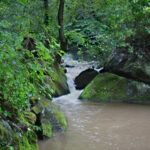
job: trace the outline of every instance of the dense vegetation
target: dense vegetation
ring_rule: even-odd
[[[42,125],[40,120],[38,123],[39,112],[36,114],[36,109],[41,109],[40,112],[48,108],[49,104],[45,105],[46,101],[41,104],[40,100],[48,98],[50,101],[52,94],[55,94],[55,89],[51,86],[55,86],[53,82],[59,82],[58,73],[61,77],[62,72],[55,60],[55,55],[60,55],[61,53],[60,47],[52,31],[53,28],[47,24],[45,18],[47,14],[44,6],[44,1],[33,1],[33,2],[25,0],[11,1],[7,1],[5,0],[0,2],[1,7],[0,10],[0,16],[1,20],[0,25],[0,120],[1,118],[0,127],[0,149],[36,149],[36,146],[32,147],[33,146],[29,144],[36,143],[36,137],[32,131],[41,132],[40,125],[42,129],[43,134],[47,135],[48,130],[49,131],[48,136],[51,136],[51,127],[52,129],[50,122],[47,123],[50,127],[47,127],[45,121]],[[62,125],[66,126],[66,121],[65,123],[64,116],[54,106],[50,106],[52,111],[55,115],[57,122],[63,123]],[[8,124],[10,129],[12,127],[11,135],[5,125]],[[25,133],[26,129],[30,129],[31,133]],[[27,139],[32,139],[33,136],[33,140],[29,143]],[[46,83],[49,81],[51,85]],[[30,114],[30,111],[35,112]],[[37,116],[35,118],[35,113]],[[22,145],[18,143],[23,143]],[[32,111],[32,107],[34,108]]]
[[[66,35],[71,43],[76,43],[82,50],[79,52],[84,53],[83,48],[93,57],[103,61],[113,50],[119,47],[128,47],[127,51],[132,52],[136,50],[142,51],[143,47],[146,50],[149,46],[149,28],[150,20],[148,19],[150,15],[149,5],[150,5],[148,0],[130,0],[132,1],[126,0],[110,0],[106,1],[102,0],[84,1],[79,1],[81,2],[76,1],[66,4]],[[69,9],[72,13],[68,13]]]
[[[53,80],[59,79],[56,69],[60,61],[62,54],[66,51],[70,52],[75,51],[82,59],[86,55],[91,59],[98,60],[101,65],[105,62],[107,57],[116,49],[124,49],[130,53],[139,55],[142,57],[149,57],[150,39],[150,4],[149,0],[84,0],[80,1],[76,0],[72,1],[68,0],[64,1],[48,0],[1,0],[0,3],[0,60],[0,120],[8,120],[17,124],[22,116],[19,114],[30,110],[32,105],[32,100],[46,98],[51,99],[55,88],[47,84],[46,76],[49,76]],[[4,141],[0,136],[0,147],[11,149],[24,149],[13,146],[17,143]],[[37,128],[33,122],[30,125],[34,132]],[[2,126],[0,124],[0,134],[6,134],[1,131]],[[22,138],[26,140],[23,133]],[[13,123],[9,124],[14,127]],[[30,143],[27,144],[30,148]]]

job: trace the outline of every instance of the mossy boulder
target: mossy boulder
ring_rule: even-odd
[[[48,98],[52,96],[51,95],[55,97],[56,97],[67,94],[70,92],[69,89],[67,82],[67,78],[65,74],[64,68],[59,65],[60,64],[55,63],[54,65],[53,63],[52,70],[48,73],[51,74],[46,76],[45,83],[44,82],[46,89],[46,94]]]
[[[45,99],[41,99],[36,105],[32,107],[32,111],[37,115],[37,121],[36,123],[41,126],[41,128],[42,132],[40,136],[42,136],[42,138],[50,138],[52,135],[54,131],[63,130],[65,130],[67,127],[67,122],[65,116],[59,109],[60,108],[56,106],[49,100]]]
[[[141,103],[150,102],[150,86],[143,83],[127,79],[114,74],[108,73],[102,73],[97,76],[94,79],[84,90],[81,94],[79,99],[96,101],[103,102],[113,102],[111,101],[117,102],[124,101]]]
[[[69,93],[69,88],[67,82],[67,78],[65,74],[64,70],[60,65],[56,64],[54,64],[54,75],[52,77],[52,87],[54,91],[53,96],[59,96],[64,95]]]

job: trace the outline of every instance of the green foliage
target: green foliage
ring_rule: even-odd
[[[34,133],[30,131],[26,131],[28,132],[24,134],[20,136],[22,136],[23,137],[19,139],[18,137],[18,139],[19,143],[17,147],[18,150],[37,150],[38,149],[36,137],[35,133]]]
[[[67,33],[66,32],[66,36],[67,36],[69,40],[69,44],[73,44],[74,43],[78,45],[84,45],[85,43],[85,39],[83,35],[82,34],[75,31],[71,31]]]
[[[23,111],[30,110],[30,101],[32,98],[39,99],[39,97],[46,97],[50,99],[52,94],[57,93],[58,95],[65,92],[60,90],[61,86],[61,82],[67,90],[68,87],[65,82],[65,78],[63,75],[64,71],[59,72],[58,66],[54,66],[54,55],[63,55],[57,40],[58,36],[57,14],[58,8],[58,1],[54,0],[49,1],[49,9],[48,13],[49,17],[49,24],[48,26],[44,24],[45,13],[43,1],[35,0],[34,1],[28,0],[0,0],[0,19],[1,17],[0,26],[0,117],[13,119],[10,117],[20,118],[23,124],[30,126],[33,130],[37,129],[40,130],[39,127],[31,125],[26,119],[25,120]],[[80,1],[76,0],[73,1],[67,0],[65,2],[65,14],[64,18],[65,34],[67,38],[69,46],[76,47],[81,55],[85,56],[85,52],[87,54],[93,59],[99,60],[99,62],[103,63],[111,52],[117,48],[126,48],[129,52],[142,51],[147,50],[149,46],[150,22],[150,5],[149,0],[84,0]],[[20,134],[23,136],[20,140],[20,149],[37,149],[36,145],[32,145],[29,140],[32,136]],[[64,117],[61,113],[56,111],[55,116],[59,123],[66,129],[67,123]],[[29,41],[30,45],[35,45],[31,49],[24,46],[23,40],[28,37],[33,39],[33,42]],[[52,127],[48,125],[43,127],[48,130],[51,137],[52,132]],[[33,116],[31,115],[29,119],[35,120]],[[9,149],[14,150],[10,143]],[[19,114],[23,114],[21,118]],[[106,94],[104,90],[104,96]]]
[[[19,2],[24,5],[28,3],[28,0],[16,0]]]
[[[47,88],[44,83],[46,75],[52,75],[52,70],[51,68],[54,61],[54,53],[60,53],[59,46],[55,38],[54,37],[48,38],[50,30],[47,30],[43,23],[43,15],[42,2],[36,1],[32,2],[27,0],[18,0],[14,3],[10,3],[9,1],[0,1],[1,6],[0,10],[1,16],[0,14],[1,19],[0,26],[1,30],[0,31],[0,69],[0,101],[4,104],[1,109],[1,113],[2,113],[6,116],[10,116],[8,111],[15,110],[20,111],[29,107],[30,103],[29,102],[30,98],[33,97],[45,96]],[[34,41],[36,45],[35,49],[31,51],[24,48],[23,45],[23,41],[24,37],[31,37]],[[52,44],[42,44],[46,41]],[[51,92],[52,88],[48,87]],[[9,107],[7,110],[7,105],[9,105]],[[32,11],[36,9],[37,11]],[[12,108],[11,110],[8,109]]]
[[[29,95],[32,94],[32,95],[36,94],[36,89],[35,89],[33,84],[30,82],[29,77],[30,77],[29,72],[26,65],[21,62],[24,56],[19,53],[17,53],[15,49],[6,44],[2,44],[0,48],[1,49],[0,56],[0,69],[1,67],[0,74],[0,79],[1,83],[0,86],[0,90],[2,94],[2,100],[0,101],[8,101],[12,107],[21,109],[28,105]]]
[[[5,0],[0,0],[0,19],[1,17],[0,26],[0,122],[2,119],[6,120],[6,125],[0,125],[0,132],[2,133],[0,137],[0,149],[6,148],[9,150],[17,149],[22,150],[34,150],[38,149],[36,138],[34,131],[41,131],[41,127],[35,125],[36,119],[36,114],[30,112],[32,105],[37,103],[32,101],[34,98],[39,101],[44,97],[51,99],[53,91],[53,86],[47,83],[46,78],[47,77],[51,80],[59,78],[57,74],[53,68],[55,61],[55,55],[63,56],[63,52],[60,49],[60,47],[56,38],[58,34],[56,31],[58,28],[56,19],[53,19],[56,17],[57,11],[50,15],[51,26],[46,26],[44,23],[44,7],[43,1],[36,0],[32,1],[28,0],[11,0],[13,1]],[[51,136],[53,131],[50,123],[45,126],[44,125],[45,133],[43,134]],[[52,7],[57,5],[56,1],[51,1]],[[62,126],[64,126],[65,121],[63,119],[61,122]],[[7,124],[11,132],[7,132]],[[58,119],[65,117],[59,114],[57,115],[61,116]],[[28,131],[24,132],[24,128],[27,129]],[[53,11],[57,8],[53,7]],[[45,109],[43,108],[40,112],[41,112]],[[50,118],[46,119],[49,120]],[[60,69],[64,73],[64,72]]]
[[[0,80],[1,82],[0,87],[0,91],[2,95],[1,100],[1,101],[9,103],[11,107],[21,110],[25,108],[29,105],[29,101],[30,97],[38,97],[39,94],[44,96],[45,91],[44,93],[45,88],[44,85],[42,87],[41,84],[45,78],[45,74],[49,74],[52,70],[51,67],[53,63],[53,53],[55,50],[53,52],[48,49],[40,42],[36,41],[36,49],[34,52],[37,52],[37,57],[35,57],[33,52],[29,51],[22,48],[22,50],[17,50],[18,47],[21,47],[21,43],[18,42],[21,40],[18,40],[13,48],[10,42],[10,45],[4,41],[1,42],[5,42],[0,45],[1,52],[0,50]],[[57,46],[53,45],[52,45],[54,49]],[[11,35],[6,35],[10,38]],[[6,37],[5,34],[4,37]]]
[[[72,44],[82,47],[82,54],[89,53],[89,55],[103,63],[106,59],[112,52],[115,49],[119,47],[128,47],[128,49],[131,53],[135,49],[137,49],[137,46],[133,45],[133,40],[138,38],[142,40],[137,41],[141,46],[138,48],[148,46],[142,41],[146,39],[149,34],[150,16],[149,10],[150,4],[148,0],[130,0],[132,1],[126,0],[102,0],[84,1],[86,0],[79,1],[75,0],[72,4],[69,0],[66,3],[66,30],[68,37],[69,41],[73,41]]]

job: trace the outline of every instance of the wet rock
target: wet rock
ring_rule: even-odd
[[[74,83],[75,81],[76,89],[82,89],[86,87],[98,74],[99,73],[95,70],[90,68],[82,72],[76,77]]]
[[[128,78],[121,77],[117,75],[109,73],[104,73],[100,74],[87,86],[81,94],[79,99],[88,100],[102,102],[113,102],[111,101],[118,102],[122,102],[124,101],[134,103],[150,103],[150,86],[147,85],[141,82],[139,82],[127,79]]]
[[[124,77],[139,81],[143,82],[150,85],[150,61],[149,57],[146,56],[149,54],[145,53],[141,54],[136,53],[138,54],[129,53],[127,49],[118,49],[120,50],[115,50],[109,58],[107,62],[104,67],[107,72],[110,72]]]
[[[70,68],[76,67],[73,65],[66,64],[65,67]]]
[[[41,127],[42,131],[37,133],[40,139],[46,138],[50,138],[52,135],[54,131],[63,130],[65,130],[67,127],[67,123],[66,119],[64,115],[59,109],[59,108],[54,105],[50,100],[42,99],[32,108],[32,110],[37,116],[36,125]]]

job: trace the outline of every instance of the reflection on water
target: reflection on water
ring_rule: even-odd
[[[54,103],[60,106],[65,113],[68,119],[69,126],[68,130],[64,133],[58,133],[54,135],[54,137],[49,140],[39,143],[40,150],[150,150],[150,106],[142,105],[131,104],[119,103],[100,104],[90,103],[83,103],[78,100],[78,96],[80,95],[81,91],[75,90],[74,86],[72,81],[76,75],[89,66],[89,64],[83,63],[79,63],[75,62],[75,67],[71,68],[67,68],[68,72],[67,74],[68,78],[68,83],[71,90],[70,94],[54,99]]]

